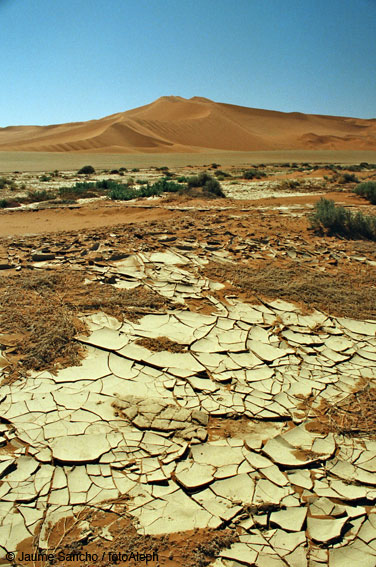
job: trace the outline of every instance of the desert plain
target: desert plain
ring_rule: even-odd
[[[0,565],[44,566],[143,565],[166,567],[304,567],[376,566],[376,250],[373,238],[330,232],[312,222],[318,203],[325,198],[353,215],[375,216],[375,205],[354,191],[360,183],[376,181],[375,120],[276,113],[223,105],[200,98],[163,97],[151,105],[88,123],[42,127],[12,127],[0,131]],[[221,194],[205,189],[204,179],[220,183]],[[164,187],[158,194],[146,194],[152,187]]]

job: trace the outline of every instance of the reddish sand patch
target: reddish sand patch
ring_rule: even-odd
[[[28,211],[9,211],[0,213],[0,236],[26,235],[73,230],[78,230],[116,225],[122,223],[126,224],[163,219],[164,218],[178,216],[180,212],[157,208],[150,208],[119,206],[109,206],[95,205],[69,209],[65,208]]]
[[[121,224],[139,223],[160,220],[171,219],[172,222],[182,214],[179,209],[186,207],[211,210],[215,211],[224,207],[228,207],[229,211],[220,211],[224,214],[233,214],[235,209],[238,214],[249,214],[249,208],[272,207],[286,207],[294,205],[312,205],[320,199],[323,195],[311,195],[280,197],[269,197],[251,201],[219,200],[208,201],[196,199],[186,201],[182,200],[176,203],[164,203],[163,199],[154,201],[146,206],[140,205],[133,206],[119,205],[104,205],[96,203],[73,208],[62,208],[38,210],[17,210],[0,212],[0,237],[38,234],[96,228]],[[356,206],[364,206],[368,203],[354,194],[342,192],[332,192],[324,195],[328,199],[332,199],[337,203]]]

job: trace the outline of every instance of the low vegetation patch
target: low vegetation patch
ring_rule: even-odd
[[[186,352],[187,350],[186,346],[177,342],[173,341],[167,337],[160,337],[154,338],[144,337],[136,340],[136,344],[144,347],[152,351],[159,352],[166,351],[176,353]]]
[[[310,413],[314,414],[316,418],[308,423],[307,429],[323,434],[327,434],[331,432],[338,434],[350,436],[362,436],[376,438],[376,388],[366,384],[362,389],[357,392],[352,393],[341,402],[334,404],[329,403],[327,400],[322,400],[319,406],[314,408],[310,408]],[[310,399],[303,403],[303,410],[308,408]]]
[[[17,187],[14,181],[5,177],[0,177],[0,190],[3,189],[15,190]]]
[[[316,232],[320,234],[324,234],[329,236],[338,235],[348,238],[365,238],[371,240],[376,240],[376,216],[368,216],[361,213],[362,212],[353,213],[342,206],[336,206],[334,201],[321,198],[315,205],[314,213],[309,216],[311,224],[311,228]]]
[[[200,188],[204,195],[210,196],[221,197],[225,197],[219,181],[206,172],[202,172],[195,176],[188,177],[187,182],[187,190]]]
[[[16,207],[20,206],[20,204],[19,200],[13,199],[9,199],[3,198],[5,199],[0,199],[0,209]]]
[[[78,174],[94,174],[95,172],[95,170],[93,166],[89,165],[84,165],[78,172]]]
[[[335,316],[340,316],[358,319],[376,319],[376,298],[374,284],[376,277],[376,270],[370,266],[366,275],[353,275],[345,273],[332,276],[324,273],[308,270],[306,266],[292,263],[284,267],[277,267],[274,263],[260,266],[256,269],[246,266],[238,266],[213,263],[203,270],[204,275],[215,281],[228,282],[240,291],[253,298],[258,297],[272,299],[278,298],[299,303],[303,303],[311,309],[316,309],[327,312]]]
[[[354,190],[355,193],[368,200],[371,204],[376,204],[376,182],[374,181],[367,181],[369,182],[364,182],[357,185]]]
[[[262,177],[266,177],[266,173],[257,169],[247,169],[249,170],[245,170],[242,175],[243,178],[248,180],[255,179],[261,179]]]
[[[154,292],[141,286],[134,290],[118,289],[109,284],[92,283],[84,284],[84,275],[73,272],[47,271],[40,270],[36,272],[21,271],[20,274],[0,277],[0,331],[16,338],[11,354],[19,371],[32,369],[36,370],[55,369],[59,366],[77,365],[81,357],[81,346],[74,338],[77,333],[84,331],[84,327],[77,314],[102,311],[119,319],[137,320],[147,312],[156,311],[173,307],[173,303]]]
[[[342,174],[344,175],[340,175],[339,182],[344,184],[349,183],[358,183],[359,181],[358,177],[355,174],[346,172]]]
[[[165,193],[178,193],[184,195],[211,197],[225,197],[220,184],[218,181],[205,172],[203,172],[198,175],[186,178],[182,177],[178,178],[177,182],[169,180],[166,176],[152,184],[147,183],[138,188],[119,184],[110,191],[109,197],[114,200],[129,200],[144,197],[159,196]]]
[[[32,190],[28,192],[27,198],[27,202],[37,202],[51,200],[55,199],[56,196],[54,192],[43,190],[38,190],[40,191],[34,190],[36,191]]]

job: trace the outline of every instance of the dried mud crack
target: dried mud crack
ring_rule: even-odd
[[[2,240],[3,274],[0,278],[0,565],[8,565],[11,552],[16,564],[31,567],[54,565],[139,565],[147,555],[152,567],[249,567],[376,564],[376,470],[375,409],[376,373],[375,250],[369,244],[313,236],[300,215],[293,221],[274,209],[226,208],[217,204],[215,214],[190,201],[191,209],[174,213],[175,225],[163,219],[94,229]],[[29,557],[39,552],[38,561]]]

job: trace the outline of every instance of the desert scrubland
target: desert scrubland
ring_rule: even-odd
[[[164,97],[150,105],[93,122],[43,127],[17,127],[0,130],[0,508],[0,565],[141,565],[170,567],[309,566],[375,565],[376,410],[376,166],[375,121],[244,109],[197,98]]]

